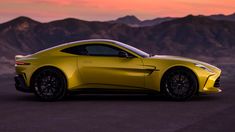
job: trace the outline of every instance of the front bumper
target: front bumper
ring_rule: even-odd
[[[15,83],[15,87],[18,91],[30,93],[34,91],[33,90],[26,86],[25,80],[23,75],[17,75],[14,77]]]
[[[218,93],[222,91],[220,88],[220,74],[218,75],[219,74],[216,74],[209,76],[204,87],[203,88],[200,92],[205,93]]]

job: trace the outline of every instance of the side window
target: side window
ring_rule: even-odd
[[[87,45],[82,45],[71,47],[61,50],[63,52],[77,55],[81,55],[96,56],[119,56],[120,51],[123,51],[120,49],[112,46],[100,44],[89,44]],[[128,55],[134,57],[134,56],[129,53],[128,54]]]
[[[88,55],[95,56],[118,56],[118,55],[121,50],[117,48],[105,45],[100,45],[96,44],[98,45],[88,45],[87,44],[86,49],[88,53]]]
[[[68,48],[61,50],[63,52],[77,55],[87,55],[88,53],[86,49],[85,45],[80,45],[82,46],[76,46]]]

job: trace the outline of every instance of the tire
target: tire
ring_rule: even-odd
[[[34,91],[35,95],[41,99],[43,101],[56,101],[61,99],[66,95],[67,89],[66,79],[63,73],[60,71],[54,68],[45,68],[40,70],[33,76],[33,80],[32,84]]]
[[[161,90],[165,96],[169,97],[171,99],[178,101],[182,101],[187,100],[191,98],[197,93],[198,87],[197,79],[194,73],[190,70],[185,68],[177,67],[178,68],[174,68],[168,71],[164,76],[161,83]]]

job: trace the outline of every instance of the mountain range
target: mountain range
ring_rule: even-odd
[[[141,21],[134,16],[123,17],[113,21],[102,22],[94,21],[87,21],[71,18],[44,23],[39,22],[27,17],[19,17],[5,23],[0,24],[0,55],[1,67],[0,74],[11,72],[13,71],[14,57],[17,54],[30,54],[46,48],[54,46],[63,43],[85,39],[98,38],[114,39],[131,45],[141,49],[152,54],[168,54],[189,57],[209,62],[213,64],[229,67],[230,68],[226,68],[226,72],[230,72],[234,68],[232,68],[235,63],[234,55],[235,51],[235,29],[234,14],[227,16],[223,15],[203,16],[195,16],[191,15],[180,18],[169,18]],[[143,26],[143,23],[155,23],[152,21],[158,21],[158,23]],[[142,26],[138,25],[142,22]]]
[[[159,17],[154,19],[148,20],[144,20],[142,21],[135,16],[133,15],[126,15],[128,16],[121,17],[115,20],[109,21],[110,22],[115,23],[119,23],[126,24],[133,27],[137,27],[152,26],[163,23],[164,22],[169,21],[175,19],[177,19],[177,17]],[[219,14],[207,16],[204,16],[215,20],[222,20],[231,21],[235,21],[235,13],[228,15]],[[199,15],[202,16],[204,15]]]
[[[153,26],[164,22],[169,21],[176,18],[170,17],[157,18],[150,20],[144,20],[142,21],[135,16],[131,15],[126,15],[128,16],[121,17],[115,20],[109,21],[107,22],[116,23],[120,23],[128,25],[134,27],[138,27]]]

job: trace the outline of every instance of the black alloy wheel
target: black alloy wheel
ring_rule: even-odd
[[[36,96],[37,96],[44,101],[54,101],[62,99],[66,94],[67,89],[66,80],[62,72],[56,69],[48,68],[50,69],[43,69],[38,72],[34,77],[33,80],[33,85],[32,83],[34,90]]]
[[[198,89],[197,79],[193,72],[185,68],[174,68],[166,73],[166,74],[163,78],[163,80],[161,84],[161,89],[164,94],[174,100],[185,100],[189,99],[195,95]]]

